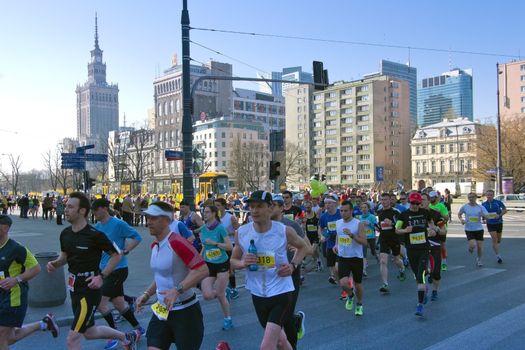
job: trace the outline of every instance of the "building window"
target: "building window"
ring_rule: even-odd
[[[459,165],[459,171],[463,173],[463,171],[464,173],[466,169],[465,168],[465,162],[462,158],[462,160],[460,160]]]
[[[453,153],[454,151],[454,144],[450,143],[452,144],[449,144],[449,153]]]
[[[419,174],[417,175],[421,174],[421,164],[420,162],[416,162],[416,174]]]
[[[422,147],[421,145],[422,154],[426,154],[426,147],[424,144]]]
[[[521,71],[525,71],[525,64],[521,64],[523,65],[520,65],[520,69]]]
[[[445,161],[441,160],[443,161],[440,161],[440,174],[444,174],[445,172]]]
[[[445,146],[446,145],[442,144],[440,146],[440,153],[445,153]]]
[[[421,147],[420,146],[416,146],[416,155],[420,155],[421,153]]]
[[[422,169],[423,173],[427,173],[428,172],[427,167],[427,163],[428,162],[424,161],[422,163]]]
[[[358,130],[361,131],[367,131],[369,130],[369,126],[367,125],[360,125],[362,126],[358,126]]]
[[[351,94],[352,93],[352,89],[350,88],[344,90],[344,94]]]
[[[433,161],[431,163],[431,173],[434,174],[436,173],[436,163],[437,162]]]
[[[525,92],[525,86],[521,86],[521,92]]]
[[[454,168],[454,160],[450,160],[449,163],[449,172],[452,173],[455,171]]]
[[[431,154],[435,154],[436,152],[436,145],[431,145]]]

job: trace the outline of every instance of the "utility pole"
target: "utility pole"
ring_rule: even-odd
[[[496,64],[497,72],[497,126],[496,124],[497,132],[497,154],[496,177],[496,194],[503,194],[502,187],[502,166],[501,143],[501,131],[500,108],[500,98],[499,75],[503,72],[500,72],[499,67],[499,63]],[[507,96],[505,96],[505,106],[506,104],[506,100]]]
[[[187,5],[187,0],[183,0],[183,7],[181,16],[182,38],[182,77],[183,107],[182,130],[182,145],[184,155],[183,160],[183,195],[185,200],[189,202],[191,210],[194,210],[195,204],[192,170],[193,161],[192,156],[192,110],[191,106],[192,102],[190,80],[190,20]]]

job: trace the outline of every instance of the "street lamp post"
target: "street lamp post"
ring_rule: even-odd
[[[496,137],[497,145],[497,154],[496,177],[496,194],[502,194],[502,166],[501,143],[501,131],[500,108],[500,93],[499,80],[499,76],[502,72],[499,69],[499,63],[496,64],[497,70],[497,121],[496,125],[497,131]],[[506,95],[505,98],[506,100]]]

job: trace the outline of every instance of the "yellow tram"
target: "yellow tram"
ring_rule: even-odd
[[[208,198],[209,194],[213,194],[216,198],[218,197],[222,197],[229,192],[229,183],[228,174],[221,172],[209,172],[199,175],[199,181],[198,190],[196,196],[196,203],[197,203]]]

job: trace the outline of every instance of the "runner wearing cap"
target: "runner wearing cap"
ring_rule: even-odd
[[[429,208],[435,210],[439,211],[442,216],[445,220],[445,222],[449,222],[449,211],[444,203],[440,201],[439,193],[435,191],[430,191],[428,195],[430,199]],[[439,235],[439,239],[441,240],[440,246],[441,256],[441,270],[446,272],[447,268],[447,259],[446,238],[446,234],[442,234],[444,235]]]
[[[336,277],[337,276],[336,261],[337,256],[333,250],[337,233],[336,232],[336,221],[342,218],[338,208],[339,200],[338,196],[335,194],[330,194],[324,198],[324,202],[326,210],[320,217],[319,224],[319,234],[321,238],[323,252],[327,260],[327,266],[330,271],[330,275],[328,279],[329,283],[333,284],[337,284]]]
[[[244,225],[239,228],[231,260],[232,266],[237,269],[251,267],[246,270],[246,288],[252,293],[252,299],[259,322],[265,330],[260,349],[265,350],[286,349],[292,349],[283,329],[284,324],[291,318],[291,310],[294,287],[291,275],[300,265],[308,250],[304,241],[295,233],[293,229],[271,219],[273,209],[271,193],[264,191],[254,191],[248,201],[253,222]],[[290,262],[287,256],[287,249],[289,245],[297,249]],[[257,254],[249,253],[252,249],[250,245],[255,246]]]
[[[420,208],[422,197],[420,193],[416,192],[412,192],[408,198],[410,205],[409,209],[402,213],[396,223],[396,233],[400,235],[404,235],[410,266],[416,278],[418,301],[415,314],[420,317],[423,316],[423,305],[427,299],[426,292],[427,294],[425,276],[429,260],[429,252],[430,246],[428,241],[428,237],[435,237],[437,234],[430,211],[425,209]]]
[[[488,219],[486,220],[487,228],[492,239],[492,245],[497,261],[500,265],[503,262],[500,253],[499,247],[502,239],[503,219],[502,217],[508,212],[505,206],[501,201],[494,199],[494,192],[495,191],[491,190],[486,191],[486,196],[487,200],[481,204],[487,210],[488,214]]]
[[[53,337],[57,337],[59,330],[53,315],[49,313],[40,321],[29,324],[23,325],[24,320],[28,304],[28,291],[29,287],[27,282],[38,274],[41,270],[40,266],[31,252],[25,247],[10,238],[9,237],[9,231],[12,224],[12,220],[8,215],[0,214],[0,255],[3,259],[0,259],[0,349],[8,349],[9,346],[39,330],[46,331],[51,331]]]
[[[168,349],[172,343],[176,344],[177,349],[186,350],[200,350],[204,332],[203,318],[199,302],[193,288],[208,275],[208,267],[200,255],[188,241],[179,235],[171,232],[169,226],[173,218],[173,208],[170,204],[163,202],[154,202],[142,213],[148,217],[148,229],[155,240],[151,246],[150,266],[154,274],[154,279],[141,296],[138,297],[136,303],[139,311],[151,296],[156,295],[158,301],[151,306],[153,313],[146,333],[148,349]]]
[[[143,240],[137,231],[124,221],[111,216],[109,213],[110,202],[105,198],[95,199],[92,205],[92,211],[97,222],[95,228],[104,233],[115,244],[116,244],[122,253],[122,257],[115,269],[104,280],[101,289],[102,293],[102,297],[98,306],[98,310],[111,328],[117,329],[109,304],[109,300],[113,304],[123,318],[127,320],[133,328],[137,330],[143,335],[145,334],[145,328],[141,327],[134,314],[133,310],[124,298],[124,283],[128,275],[128,268],[127,255]],[[100,270],[104,270],[108,263],[110,258],[109,254],[103,252],[100,264]],[[112,339],[107,342],[105,349],[112,349],[118,346],[118,340]]]

